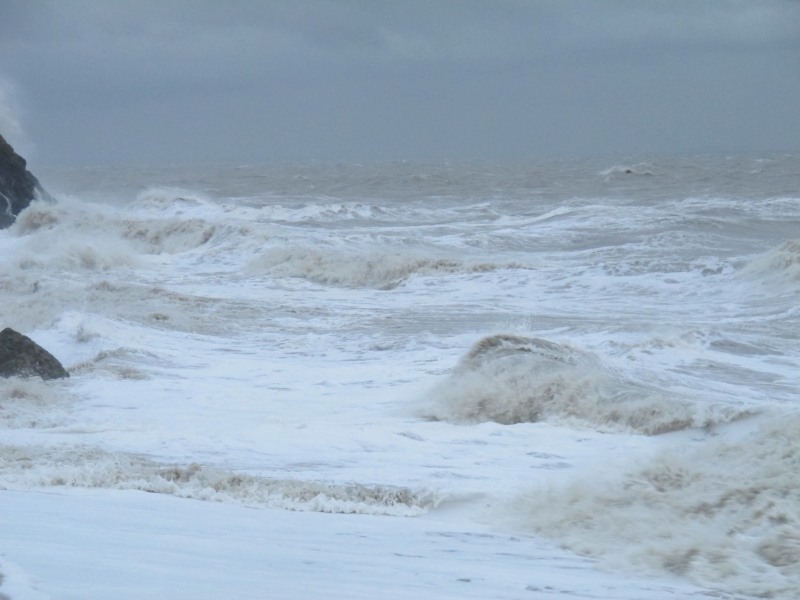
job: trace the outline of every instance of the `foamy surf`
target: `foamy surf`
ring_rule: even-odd
[[[442,497],[431,491],[414,491],[406,487],[357,484],[340,484],[290,479],[271,479],[193,464],[182,466],[160,464],[141,456],[80,446],[50,447],[0,445],[0,489],[23,490],[54,486],[137,490],[205,501],[232,502],[246,506],[332,513],[347,513],[411,517],[420,515],[435,507],[442,501]]]
[[[69,391],[69,382],[45,381],[38,377],[26,378],[11,377],[13,378],[0,378],[0,428],[15,429],[41,429],[62,425],[67,418],[72,397]]]
[[[678,449],[665,451],[655,459],[617,475],[609,472],[575,481],[565,487],[536,489],[512,502],[512,510],[525,528],[553,539],[571,550],[602,559],[608,566],[652,574],[673,574],[688,578],[698,584],[717,587],[727,591],[772,598],[795,598],[800,585],[800,416],[794,414],[764,425],[760,431],[734,443],[716,442],[688,454]]]
[[[421,416],[463,424],[493,422],[508,424],[545,421],[589,427],[603,431],[630,432],[654,435],[695,427],[706,427],[735,420],[751,413],[736,408],[712,405],[699,405],[666,397],[645,386],[626,379],[603,365],[597,356],[565,344],[559,344],[542,339],[500,334],[482,339],[463,357],[453,372],[430,392],[428,400],[420,410]]]

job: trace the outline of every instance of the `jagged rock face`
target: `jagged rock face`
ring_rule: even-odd
[[[68,373],[56,358],[32,340],[10,328],[6,328],[0,334],[0,376],[5,377],[17,376],[22,377],[38,376],[44,379],[54,379],[70,377]]]
[[[0,136],[0,228],[8,227],[13,223],[16,217],[36,196],[37,192],[42,193],[41,187],[38,181],[26,168],[26,160],[18,155],[2,136]]]

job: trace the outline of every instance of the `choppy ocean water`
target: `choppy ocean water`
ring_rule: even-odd
[[[142,556],[167,522],[216,504],[228,512],[196,517],[222,523],[195,560],[217,561],[214,540],[241,541],[238,553],[253,555],[242,532],[274,522],[283,524],[281,542],[297,554],[259,572],[275,584],[270,597],[298,597],[297,576],[326,581],[325,597],[420,597],[549,597],[553,592],[608,598],[688,597],[708,592],[793,598],[800,583],[800,367],[798,304],[800,286],[800,158],[777,156],[761,158],[687,158],[506,164],[412,163],[205,167],[54,169],[39,175],[58,203],[31,205],[0,238],[0,325],[16,328],[52,351],[72,373],[69,381],[0,380],[0,502],[5,505],[0,569],[18,596],[104,597],[120,570],[101,571],[99,592],[67,580],[114,545],[98,532],[115,528],[120,511],[148,513],[119,555],[133,573],[155,568]],[[183,583],[167,597],[255,597],[242,578],[197,589]],[[180,545],[157,561],[191,580],[190,561]],[[92,538],[89,525],[64,526],[91,513],[109,519]],[[258,508],[259,525],[241,523],[241,507]],[[41,531],[21,526],[38,504]],[[430,544],[438,537],[460,541],[450,549]],[[235,551],[230,563],[247,564]]]

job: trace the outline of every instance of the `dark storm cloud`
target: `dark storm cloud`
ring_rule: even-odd
[[[800,1],[579,1],[342,1],[263,2],[54,0],[37,2],[5,0],[0,5],[0,74],[25,108],[24,124],[42,162],[81,162],[246,161],[320,158],[324,159],[506,157],[639,152],[724,152],[797,150],[800,122],[795,105],[800,97]]]

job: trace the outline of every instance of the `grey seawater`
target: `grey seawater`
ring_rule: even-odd
[[[550,496],[536,491],[515,501],[520,528],[544,534],[574,550],[650,572],[669,572],[730,591],[787,597],[800,585],[800,451],[796,439],[800,364],[798,308],[800,282],[800,157],[771,156],[600,159],[531,163],[414,163],[51,169],[38,173],[44,185],[60,199],[57,206],[32,206],[0,241],[8,248],[0,289],[5,322],[25,332],[45,327],[66,310],[95,314],[145,327],[267,342],[321,334],[352,361],[392,361],[416,367],[435,354],[452,356],[454,369],[429,373],[438,378],[418,416],[465,426],[490,421],[507,425],[533,420],[612,433],[655,435],[686,428],[704,428],[720,437],[696,455],[667,454],[610,482],[579,482]],[[11,428],[33,419],[21,405],[25,397],[35,398],[38,424],[61,408],[46,390],[14,381],[0,417]],[[123,349],[73,365],[76,373],[106,373],[118,378],[148,377],[127,364]],[[756,433],[726,439],[725,425],[748,417],[762,424]],[[138,364],[157,359],[140,354]]]
[[[735,386],[735,395],[762,398],[790,401],[795,382],[780,366],[792,362],[794,342],[799,332],[793,314],[796,295],[793,266],[799,249],[793,246],[799,219],[800,159],[789,155],[760,158],[697,157],[504,164],[474,163],[414,163],[65,169],[42,172],[43,181],[59,193],[128,209],[127,214],[98,220],[96,234],[110,233],[143,254],[198,253],[197,261],[238,276],[286,282],[296,278],[326,288],[360,290],[364,293],[347,296],[351,307],[362,301],[387,305],[394,323],[380,328],[383,315],[354,326],[395,337],[421,334],[499,333],[502,324],[526,322],[530,333],[558,330],[560,340],[569,339],[584,348],[646,361],[658,349],[675,349],[683,344],[709,351],[702,358],[658,367],[671,376],[696,378],[688,387],[714,380]],[[101,269],[110,260],[125,264],[126,256],[98,257]],[[71,227],[78,232],[92,229],[85,221]],[[326,313],[333,298],[324,298],[319,309]],[[92,256],[73,259],[92,268]],[[137,207],[153,210],[135,217]],[[426,301],[404,302],[410,295]]]

